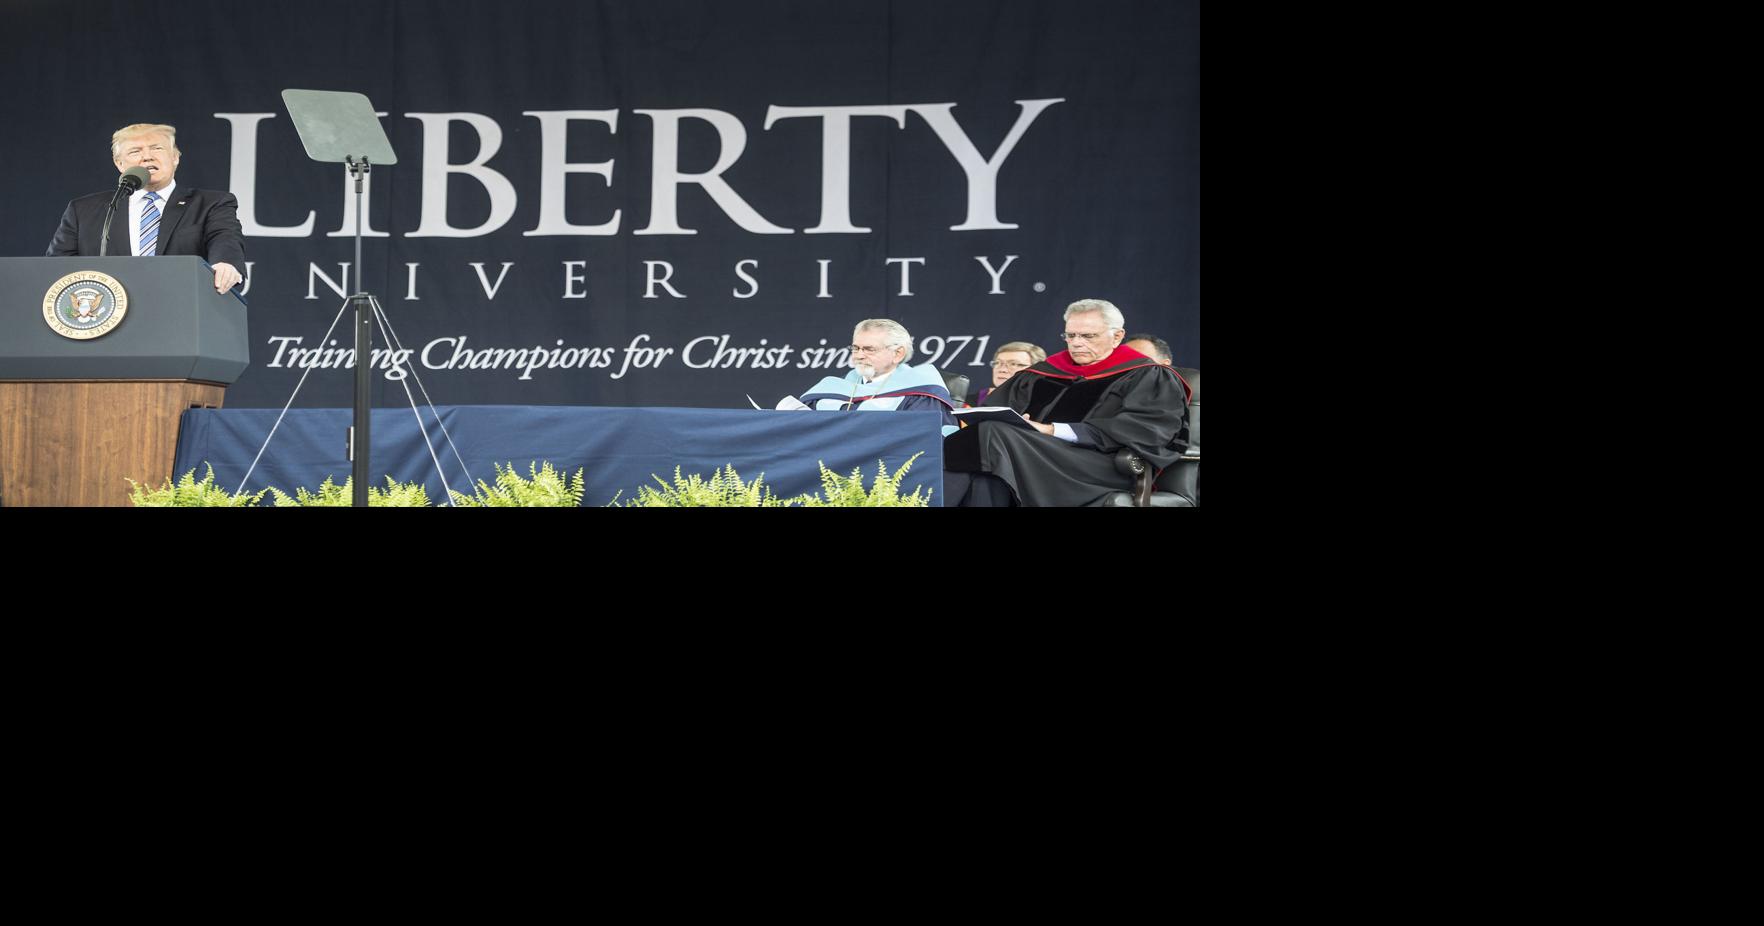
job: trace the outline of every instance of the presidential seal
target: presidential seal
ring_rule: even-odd
[[[60,335],[73,339],[93,339],[108,333],[121,323],[127,312],[128,296],[120,282],[110,275],[94,271],[79,271],[60,278],[47,291],[43,304],[45,322]]]

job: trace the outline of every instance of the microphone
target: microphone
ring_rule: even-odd
[[[131,194],[144,186],[149,176],[148,172],[144,167],[136,166],[124,171],[119,178],[118,185],[106,210],[101,236],[99,257],[108,256],[108,243],[113,215],[119,201],[125,194]]]
[[[149,172],[144,167],[136,166],[128,169],[121,174],[118,185],[120,193],[125,191],[130,194],[137,191],[143,187],[149,178]]]

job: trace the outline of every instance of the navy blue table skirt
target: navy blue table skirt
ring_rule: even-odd
[[[438,505],[448,498],[441,475],[454,490],[469,492],[472,479],[494,483],[493,462],[511,463],[525,476],[530,461],[550,461],[568,475],[585,467],[585,506],[603,506],[622,490],[621,503],[634,497],[637,487],[654,484],[652,474],[671,481],[677,465],[683,473],[705,475],[731,463],[747,482],[762,474],[775,493],[786,497],[821,489],[817,460],[844,476],[861,466],[868,482],[881,460],[893,471],[914,454],[923,452],[907,476],[903,493],[921,485],[933,489],[932,505],[942,504],[942,458],[940,416],[933,412],[842,413],[672,408],[614,408],[559,406],[442,406],[436,410],[471,475],[467,478],[430,410],[424,408],[422,428],[410,409],[373,409],[371,464],[377,486],[389,475],[401,482],[420,481]],[[314,489],[329,475],[340,485],[351,472],[344,441],[352,416],[348,409],[290,409],[244,488],[252,492],[272,485],[292,494],[297,487]],[[178,478],[194,467],[200,479],[212,463],[219,485],[235,490],[277,417],[278,409],[191,409],[183,415],[174,472]],[[425,431],[443,468],[439,474],[424,438]]]

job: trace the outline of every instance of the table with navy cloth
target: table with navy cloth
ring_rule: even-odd
[[[934,412],[825,412],[682,408],[627,408],[563,406],[440,406],[422,411],[422,428],[411,409],[380,408],[372,410],[370,464],[376,486],[384,486],[387,474],[400,482],[421,482],[437,505],[448,499],[442,474],[454,490],[469,492],[471,479],[494,483],[494,463],[512,464],[525,477],[531,461],[549,461],[567,475],[584,467],[585,507],[632,499],[641,485],[656,486],[652,474],[671,482],[675,472],[707,476],[730,463],[746,482],[762,475],[777,496],[788,497],[822,489],[817,461],[843,476],[860,467],[869,483],[882,460],[891,472],[922,451],[904,480],[902,495],[922,485],[933,490],[931,505],[942,504],[941,416]],[[339,485],[352,473],[345,442],[353,412],[343,409],[289,409],[245,487],[246,492],[273,486],[291,494],[297,487],[315,489],[329,475]],[[218,483],[230,491],[238,487],[281,410],[275,409],[190,409],[183,414],[174,467],[175,478],[194,468],[201,479],[211,463]],[[468,480],[439,426],[444,425],[472,477]],[[438,475],[424,433],[443,467]]]

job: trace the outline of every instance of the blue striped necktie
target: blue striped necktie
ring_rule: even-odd
[[[149,191],[144,198],[140,221],[140,241],[139,256],[153,256],[156,252],[156,246],[161,214],[154,202],[160,198],[156,192]]]

